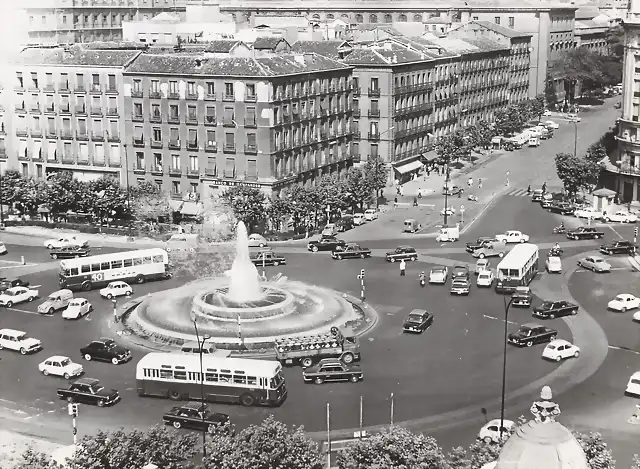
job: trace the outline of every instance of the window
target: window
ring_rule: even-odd
[[[255,100],[256,96],[255,93],[255,84],[247,84],[246,87],[246,97],[250,100]]]
[[[89,161],[89,155],[88,144],[86,143],[80,143],[79,146],[80,151],[79,154],[78,158],[78,162],[88,163]]]
[[[137,125],[134,129],[134,135],[133,140],[134,138],[134,143],[139,144],[143,144],[144,142],[143,131],[143,127]]]
[[[229,149],[230,150],[234,150],[235,148],[235,134],[230,132],[229,133],[225,133],[225,148]]]
[[[515,17],[509,17],[508,20],[508,26],[513,29],[515,26]]]
[[[171,128],[170,131],[170,137],[169,144],[172,145],[178,145],[179,143],[179,129],[175,128]]]
[[[154,169],[159,170],[157,171],[162,171],[162,154],[158,153],[154,153]]]
[[[78,131],[79,135],[83,136],[87,134],[87,129],[86,120],[84,119],[79,119],[78,122]]]
[[[150,115],[154,118],[160,118],[160,105],[158,104],[152,104],[152,115]]]
[[[137,79],[133,80],[133,92],[136,93],[142,93],[142,84],[141,80]]]
[[[234,96],[234,90],[233,83],[225,83],[225,97],[229,98],[233,98]]]
[[[248,133],[247,136],[247,147],[254,150],[257,148],[257,143],[256,134],[254,133]]]
[[[197,113],[196,106],[192,105],[189,105],[187,109],[187,119],[190,120],[197,120]]]
[[[116,79],[115,75],[108,75],[108,90],[111,91],[115,91],[117,90]]]
[[[92,74],[92,91],[100,91],[100,76],[97,74]]]
[[[36,116],[33,116],[33,130],[36,132],[40,132],[41,128],[40,127],[40,117]]]
[[[190,147],[197,147],[198,142],[197,141],[197,130],[195,129],[189,129],[188,136],[188,140],[187,145]]]
[[[376,77],[370,79],[370,87],[372,91],[378,91],[379,89],[379,82],[378,78],[374,78]]]
[[[232,107],[225,107],[224,109],[223,124],[225,125],[229,125],[234,126],[234,108]]]
[[[36,72],[32,72],[31,74],[32,86],[33,88],[38,89],[39,88],[38,84],[38,75]]]
[[[119,136],[118,125],[118,121],[111,120],[110,122],[109,120],[109,137],[113,139],[118,138]]]
[[[247,177],[250,178],[255,179],[258,177],[257,172],[257,161],[255,160],[247,160]]]
[[[384,17],[384,23],[392,23],[392,15],[388,14],[385,14]]]
[[[370,147],[371,155],[369,156],[374,157],[378,157],[379,153],[378,152],[378,145],[376,144],[371,144]]]
[[[208,106],[207,105],[206,110],[205,122],[209,124],[215,124],[216,122],[216,110],[215,106]]]
[[[369,16],[369,23],[377,23],[378,21],[377,15],[373,14],[372,14],[370,15]]]
[[[207,82],[207,95],[210,96],[215,96],[215,83],[211,82]]]
[[[162,132],[160,128],[153,128],[153,134],[152,132],[153,138],[153,140],[156,142],[161,142],[162,140]]]
[[[180,182],[178,181],[171,181],[172,185],[172,193],[175,194],[180,194]]]
[[[379,126],[378,122],[370,122],[370,134],[373,136],[378,136],[379,132]]]
[[[498,25],[500,25],[500,17],[496,16],[494,19],[494,23]]]
[[[136,165],[135,169],[144,169],[145,165],[145,161],[144,154],[143,152],[136,152]]]
[[[246,109],[245,126],[249,125],[251,126],[255,126],[256,124],[256,109],[253,107],[247,107]]]
[[[235,159],[233,158],[226,158],[224,172],[224,177],[228,177],[231,178],[235,177]]]
[[[187,95],[190,96],[195,96],[196,94],[195,82],[188,82],[187,85]]]
[[[363,23],[363,15],[359,14],[358,13],[355,17],[356,23]]]
[[[102,128],[102,120],[98,119],[94,119],[92,122],[93,131],[93,135],[96,136],[102,136],[103,133]]]
[[[134,117],[142,117],[143,111],[142,103],[134,103]]]
[[[174,120],[178,120],[179,118],[178,105],[170,105],[169,110],[169,118]]]
[[[175,170],[180,170],[181,166],[180,161],[180,155],[174,154],[172,156],[171,154],[171,159],[172,165],[171,163],[171,168]]]
[[[48,133],[52,135],[55,135],[56,132],[55,119],[54,117],[49,117],[48,120]]]
[[[190,155],[189,158],[189,171],[196,172],[198,172],[199,167],[198,166],[198,156],[194,155]]]
[[[174,95],[178,95],[179,93],[178,89],[178,85],[177,81],[170,81],[169,84],[169,94]]]
[[[158,90],[160,89],[158,80],[151,80],[150,87],[150,92],[155,94],[159,94],[160,91]]]

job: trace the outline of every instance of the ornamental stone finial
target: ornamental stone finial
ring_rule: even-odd
[[[530,410],[536,422],[546,423],[554,422],[556,418],[561,412],[558,404],[551,402],[552,396],[552,392],[550,386],[544,386],[541,391],[540,398],[541,396],[541,401],[537,401],[533,403]]]

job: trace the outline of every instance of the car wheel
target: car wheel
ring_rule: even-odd
[[[8,301],[6,304],[6,307],[11,308],[13,305],[12,301]]]
[[[117,365],[118,363],[118,359],[114,357],[114,358],[111,359],[111,363],[114,365]]]
[[[394,263],[396,260],[395,258],[391,257],[390,260],[390,262]]]
[[[346,352],[348,353],[343,354],[340,360],[347,364],[349,364],[353,362],[354,361],[354,357],[353,354]]]
[[[361,253],[360,256],[361,259],[365,259],[366,257],[365,253]]]
[[[55,260],[56,259],[58,258],[57,254],[51,254],[51,258]]]
[[[500,258],[504,257],[504,252],[503,254],[502,252],[498,254],[499,259]]]
[[[97,403],[98,407],[104,407],[106,403],[104,400],[98,400]]]
[[[137,284],[143,284],[145,281],[145,277],[141,274],[139,274],[136,278],[135,280]]]
[[[279,266],[279,262],[278,261],[274,261],[273,265],[274,267],[278,267]]]
[[[261,248],[262,248],[266,245],[264,243],[260,243],[259,246]]]
[[[576,350],[573,356],[576,358],[579,357],[580,353],[580,351],[577,350],[577,352]]]
[[[313,365],[313,361],[310,357],[306,357],[302,359],[301,363],[303,367],[307,368]]]
[[[32,296],[28,298],[29,303],[30,302],[34,301],[36,297],[34,296]]]
[[[532,341],[528,341],[527,343],[526,341],[526,345],[527,347],[531,347],[533,344],[533,342]]]
[[[126,293],[125,291],[125,296],[129,297],[130,296],[132,295],[132,291],[127,291]]]
[[[174,421],[172,424],[174,428],[179,429],[181,428],[181,423],[178,421]]]
[[[600,237],[600,235],[594,235],[594,239],[599,239]]]
[[[556,339],[556,335],[552,335],[550,338],[550,341],[552,341]]]
[[[63,374],[64,379],[68,380],[70,379],[70,375],[68,373],[64,373],[64,376]]]
[[[350,381],[353,383],[357,383],[359,380],[358,376],[357,375],[353,375],[350,377]]]
[[[612,220],[608,217],[605,217],[604,221],[606,222],[610,222]]]
[[[175,390],[170,390],[168,394],[169,398],[170,399],[174,401],[178,401],[182,400],[182,395],[179,391]]]
[[[577,315],[578,311],[579,310],[576,309],[572,310],[571,315]]]
[[[560,362],[562,358],[558,355],[559,356],[556,356],[555,360],[556,362]]]
[[[416,260],[417,262],[417,258],[418,257],[414,256],[410,258],[410,260],[415,262]]]
[[[484,253],[480,253],[479,256],[480,259],[484,259],[485,258],[485,254]]]
[[[318,248],[317,246],[313,246],[312,248],[312,252],[318,252]]]
[[[314,383],[318,385],[323,384],[324,380],[324,379],[320,377],[316,377],[314,380]]]
[[[256,401],[255,397],[252,394],[248,393],[244,393],[240,398],[240,403],[244,406],[248,406],[246,407],[252,406],[254,405]]]
[[[525,240],[524,239],[520,239],[519,243],[520,242],[521,243],[525,243]]]
[[[337,255],[339,256],[336,256],[337,260],[342,260],[343,257],[341,255]]]
[[[554,314],[550,314],[549,317],[549,319],[555,319],[555,315]]]
[[[47,314],[51,315],[54,314],[54,309],[52,306],[47,312]]]
[[[114,296],[110,293],[108,293],[106,297],[107,299],[111,300],[113,297]]]
[[[92,356],[89,354],[85,354],[84,357],[85,360],[90,361],[92,360]]]
[[[49,374],[48,370],[44,369],[43,372],[42,372],[44,376],[48,376]]]

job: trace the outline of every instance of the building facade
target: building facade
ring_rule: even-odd
[[[7,168],[19,169],[24,176],[45,177],[47,173],[63,170],[71,170],[78,179],[85,180],[96,179],[106,175],[120,178],[121,172],[123,148],[121,139],[124,132],[123,123],[122,70],[141,52],[137,51],[106,51],[86,50],[74,45],[71,49],[27,49],[20,55],[19,62],[13,66],[11,89],[11,130],[4,139],[9,140],[6,154]]]
[[[614,156],[605,165],[605,186],[617,192],[620,202],[628,203],[640,201],[640,0],[632,0],[629,5],[629,9],[623,23],[625,34],[625,46],[624,55],[622,117],[618,120],[619,126],[619,133],[617,137],[617,150]]]
[[[28,42],[32,44],[60,44],[81,42],[122,40],[122,23],[126,21],[150,19],[163,11],[184,15],[186,4],[186,0],[85,0],[81,1],[73,0],[25,0],[22,4],[28,31]]]
[[[178,54],[156,55],[143,53],[124,72],[124,105],[127,131],[126,160],[130,180],[153,180],[163,191],[170,192],[173,197],[195,199],[219,194],[230,186],[240,185],[257,187],[271,195],[292,184],[311,184],[324,174],[342,174],[352,164],[351,135],[351,85],[352,67],[336,60],[313,54],[289,54],[255,57],[213,56]]]

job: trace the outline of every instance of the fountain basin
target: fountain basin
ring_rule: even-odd
[[[202,293],[194,297],[192,307],[192,315],[200,320],[209,321],[216,320],[237,322],[239,317],[243,321],[257,321],[266,320],[278,316],[292,313],[294,308],[294,295],[274,285],[261,285],[261,292],[260,299],[251,301],[239,302],[229,299],[227,287],[219,287],[215,291]]]

